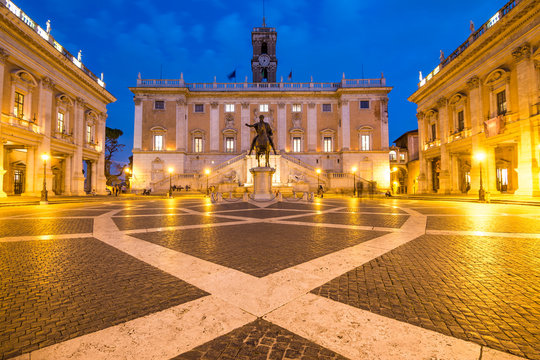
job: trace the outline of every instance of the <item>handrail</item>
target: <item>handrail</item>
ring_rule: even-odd
[[[216,172],[221,169],[231,164],[240,160],[244,159],[246,155],[246,152],[242,152],[241,154],[223,162],[217,165],[213,168],[213,172]]]

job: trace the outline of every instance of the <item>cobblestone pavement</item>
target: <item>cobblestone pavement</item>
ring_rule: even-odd
[[[211,203],[206,199],[154,199],[0,208],[0,360],[17,356],[21,359],[171,359],[428,359],[483,360],[540,359],[540,208],[524,206],[405,200],[318,199],[314,202],[287,201],[260,208],[260,204],[237,202]]]

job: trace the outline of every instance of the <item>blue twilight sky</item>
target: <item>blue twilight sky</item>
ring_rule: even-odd
[[[84,64],[97,75],[103,71],[107,88],[118,100],[108,106],[107,126],[124,130],[121,140],[127,148],[116,160],[127,161],[133,142],[134,103],[128,87],[135,86],[138,72],[145,78],[179,78],[182,71],[186,82],[212,82],[215,75],[218,82],[227,82],[227,75],[237,68],[237,81],[251,80],[251,29],[262,24],[262,1],[212,0],[154,1],[131,0],[13,0],[16,4],[44,29],[47,19],[51,20],[52,36],[74,55],[82,48]],[[392,0],[367,1],[355,0],[265,0],[266,24],[277,29],[278,80],[282,75],[285,80],[292,69],[294,82],[308,82],[312,76],[316,82],[339,82],[344,71],[347,78],[378,78],[383,72],[389,86],[395,87],[389,95],[389,119],[390,143],[406,131],[417,128],[415,105],[406,100],[417,88],[419,71],[426,75],[438,64],[440,49],[448,56],[469,36],[471,20],[479,27],[505,4],[507,0],[460,0],[446,1],[420,0],[414,1]]]

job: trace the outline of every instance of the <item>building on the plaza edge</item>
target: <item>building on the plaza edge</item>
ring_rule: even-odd
[[[105,193],[104,160],[105,123],[107,115],[106,105],[116,100],[106,89],[102,77],[98,78],[81,63],[81,53],[76,57],[63,48],[52,36],[49,23],[44,30],[10,0],[0,0],[0,98],[1,102],[0,139],[0,197],[13,194],[39,195],[43,187],[44,171],[43,153],[50,157],[46,162],[46,178],[49,194],[81,195],[94,190],[98,193]]]
[[[509,2],[477,30],[472,32],[469,38],[419,83],[419,88],[408,99],[418,105],[418,123],[421,149],[420,158],[419,193],[478,193],[482,169],[482,184],[484,189],[493,193],[511,193],[523,195],[540,195],[539,175],[540,136],[540,2],[535,0],[515,0]]]
[[[394,140],[394,146],[390,147],[389,155],[391,174],[391,188],[393,193],[402,194],[416,194],[418,190],[418,163],[419,153],[418,130],[415,129],[402,134],[398,139]]]
[[[257,165],[254,156],[247,155],[255,132],[243,124],[256,122],[261,113],[272,126],[278,156],[271,155],[271,166],[277,168],[272,181],[274,185],[304,190],[313,189],[318,181],[328,189],[353,189],[353,168],[356,180],[375,182],[378,188],[389,188],[388,131],[388,116],[387,112],[388,94],[391,90],[384,77],[376,79],[346,79],[333,83],[310,82],[306,83],[276,81],[277,61],[276,51],[277,31],[263,23],[262,27],[254,28],[252,34],[253,55],[251,61],[254,82],[223,83],[186,83],[184,79],[166,80],[138,79],[136,87],[130,88],[134,95],[135,110],[132,189],[146,189],[161,191],[168,188],[170,180],[174,185],[204,187],[208,178],[204,171],[209,170],[208,180],[210,184],[226,189],[236,188],[240,185],[248,186],[253,183],[249,169]],[[172,169],[172,179],[167,171]]]

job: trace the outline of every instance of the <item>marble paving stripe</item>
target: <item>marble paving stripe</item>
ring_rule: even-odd
[[[520,238],[532,239],[530,238],[540,239],[540,234],[532,233],[508,233],[494,232],[472,231],[465,231],[443,230],[427,230],[425,234],[432,235],[469,235],[476,236],[497,237]]]
[[[44,235],[25,236],[9,237],[4,237],[0,238],[0,242],[11,242],[24,241],[47,240],[62,239],[85,238],[93,237],[93,233],[81,233],[77,234],[66,234]]]
[[[224,226],[239,225],[260,222],[264,222],[264,219],[245,218],[245,220],[227,222],[204,224],[178,226],[151,228],[140,229],[126,230],[120,232],[126,234],[131,234],[153,232],[180,230],[215,227]]]
[[[59,216],[39,217],[31,217],[33,216],[20,217],[17,219],[26,220],[48,220],[69,219],[92,219],[100,215],[96,215],[92,216]],[[14,219],[8,217],[6,218],[0,218],[0,220],[5,220]]]
[[[117,359],[168,359],[185,352],[193,348],[255,320],[256,317],[229,305],[223,301],[213,296],[209,296],[186,303],[121,324],[25,354],[16,358],[17,360],[62,359],[90,359],[94,360]]]
[[[399,216],[409,216],[408,214],[404,213],[399,213],[379,212],[368,212],[364,211],[360,212],[348,211],[339,211],[336,213],[350,214],[354,214],[373,215],[380,215]]]
[[[473,343],[451,337],[369,312],[311,294],[307,294],[264,316],[264,319],[306,338],[342,355],[352,359],[372,360],[431,359],[458,360],[499,360],[522,359],[515,356],[489,349],[489,357],[483,356],[481,346]]]
[[[114,218],[127,218],[146,217],[154,217],[173,216],[180,216],[191,215],[193,214],[183,213],[157,213],[159,214],[154,213],[151,213],[147,214],[143,214],[123,215],[115,215]]]
[[[264,221],[270,223],[291,225],[308,226],[319,227],[323,227],[340,228],[354,230],[365,230],[369,231],[374,229],[374,226],[349,225],[339,224],[327,223],[313,222],[293,221],[281,220],[277,220],[277,218],[271,218]],[[380,230],[383,231],[393,231],[389,227],[388,230]],[[399,230],[394,228],[393,230],[395,231]]]

